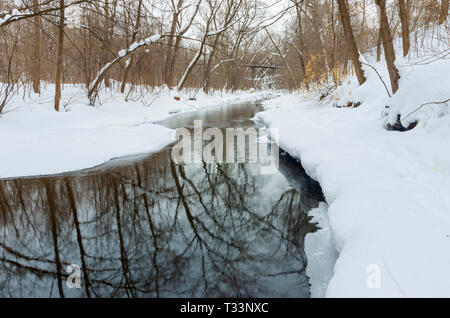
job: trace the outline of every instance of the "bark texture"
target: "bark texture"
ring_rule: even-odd
[[[55,90],[55,100],[54,107],[56,111],[59,111],[60,107],[61,92],[63,64],[63,57],[64,35],[64,27],[65,13],[64,0],[60,0],[60,16],[59,23],[58,42],[57,65],[56,69]]]
[[[41,21],[41,17],[38,15],[34,17],[34,35],[33,58],[33,66],[32,73],[33,89],[35,93],[40,94],[40,79],[41,57],[40,51],[41,45],[40,33]],[[39,0],[33,0],[33,10],[39,10]]]
[[[385,57],[388,69],[392,89],[392,93],[395,94],[399,88],[399,82],[400,76],[397,68],[395,65],[395,53],[391,34],[388,20],[386,12],[386,0],[375,0],[379,10],[380,27],[383,45],[384,47]]]
[[[442,0],[441,3],[441,8],[440,13],[439,24],[443,24],[446,20],[448,15],[449,7],[449,0]]]
[[[359,53],[353,33],[350,22],[350,18],[345,0],[337,0],[339,7],[339,9],[346,39],[350,57],[351,57],[359,84],[362,85],[366,80],[359,57]]]
[[[398,1],[400,20],[401,20],[402,32],[403,55],[403,56],[407,56],[408,53],[410,48],[410,33],[409,20],[408,11],[406,5],[405,0],[400,0]]]

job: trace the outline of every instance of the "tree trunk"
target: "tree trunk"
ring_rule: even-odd
[[[217,50],[219,44],[222,38],[222,35],[225,31],[230,25],[234,19],[243,1],[239,0],[240,1],[227,1],[227,7],[226,12],[223,19],[223,24],[218,33],[217,31],[215,37],[213,44],[210,48],[210,53],[206,65],[204,69],[203,80],[203,91],[207,94],[209,90],[209,81],[212,73],[211,71],[212,63],[215,57]],[[213,18],[216,19],[216,17]]]
[[[234,87],[235,73],[235,63],[231,62],[233,63],[229,63],[227,71],[226,80],[226,87],[225,85],[226,90],[233,91]],[[231,59],[236,59],[238,54],[238,51],[241,46],[241,44],[243,40],[244,33],[241,33],[237,38],[235,44],[234,42],[233,47],[231,53],[232,54],[228,57]]]
[[[440,13],[439,24],[443,24],[446,20],[448,15],[449,7],[449,0],[441,0],[441,8]]]
[[[174,47],[172,53],[171,61],[170,62],[170,66],[168,72],[168,82],[167,84],[170,88],[170,84],[171,84],[174,72],[175,62],[177,60],[180,47],[181,37],[177,35]]]
[[[170,74],[170,70],[172,63],[174,59],[173,47],[174,41],[174,37],[180,11],[184,0],[179,0],[176,7],[172,8],[176,11],[174,11],[171,25],[170,36],[169,36],[167,48],[166,53],[165,66],[163,75],[164,77],[164,83],[168,86],[170,86],[171,78]]]
[[[103,29],[102,54],[101,52],[101,63],[104,64],[109,58],[108,49],[108,45],[110,41],[112,30],[112,25],[110,11],[109,0],[104,0],[104,9],[102,25]],[[104,82],[106,87],[110,87],[110,76],[106,73],[105,76]]]
[[[335,3],[333,0],[331,3],[331,26],[331,39],[330,39],[332,43],[331,58],[331,64],[330,66],[333,78],[333,82],[337,85],[338,85],[339,80],[336,68],[335,69],[336,59],[336,41],[335,20]],[[365,29],[364,28],[365,20],[365,12],[363,15],[363,20],[361,30]],[[363,7],[365,11],[365,0],[364,0]],[[361,37],[362,35],[362,31],[361,31]]]
[[[215,13],[216,8],[214,7],[212,8],[211,9],[211,16],[209,17],[205,27],[205,32],[203,37],[201,41],[200,47],[198,51],[194,57],[189,64],[182,77],[177,86],[177,91],[181,91],[185,84],[187,79],[200,58],[203,52],[204,46],[205,46],[213,16],[216,12]]]
[[[209,88],[209,84],[210,74],[212,62],[215,56],[216,50],[220,40],[221,34],[217,34],[219,35],[216,35],[215,39],[211,48],[211,51],[207,62],[204,70],[203,79],[203,90],[205,94],[208,94]]]
[[[55,100],[54,107],[56,111],[59,111],[60,106],[61,92],[62,73],[63,63],[63,56],[64,34],[64,25],[65,15],[64,0],[60,0],[60,17],[59,24],[58,41],[57,64],[56,70],[55,89]]]
[[[389,26],[389,24],[386,12],[386,0],[375,0],[379,10],[379,14],[381,35],[385,53],[385,57],[389,73],[391,84],[392,89],[392,93],[395,94],[399,87],[399,82],[400,76],[398,70],[395,65],[395,53],[393,45],[393,42]]]
[[[34,17],[34,37],[33,58],[32,77],[33,85],[33,89],[35,93],[40,94],[40,73],[41,65],[40,42],[40,35],[41,19],[39,15]],[[33,8],[35,11],[39,10],[39,0],[33,0]]]
[[[308,91],[309,91],[309,84],[306,80],[305,82],[306,65],[304,56],[306,55],[306,48],[303,39],[303,24],[302,20],[300,3],[296,2],[294,2],[296,9],[297,16],[299,29],[298,34],[298,38],[300,47],[298,51],[299,51],[299,57],[302,70],[302,81]]]
[[[381,50],[382,42],[381,29],[378,30],[377,47],[377,61],[378,63],[381,59]]]
[[[175,63],[177,59],[180,47],[180,43],[183,35],[190,29],[199,10],[202,0],[198,0],[194,11],[189,21],[185,27],[177,33],[174,48],[170,49],[171,54],[169,55],[169,48],[171,45],[168,46],[168,52],[166,56],[170,56],[169,65],[167,75],[162,74],[165,79],[165,84],[170,86],[173,76]],[[181,5],[179,2],[179,7],[181,10]],[[171,35],[174,36],[174,34]]]
[[[402,36],[403,52],[403,56],[407,56],[408,53],[410,48],[410,37],[409,18],[408,11],[406,7],[405,0],[400,0],[398,1],[399,9],[399,13],[401,22],[402,30]]]
[[[132,54],[134,54],[136,50],[140,48],[151,44],[167,36],[165,35],[155,35],[153,36],[142,40],[139,44],[132,47],[127,48],[126,52],[122,55],[119,55],[109,62],[103,66],[103,68],[98,72],[96,77],[91,83],[88,87],[88,96],[91,107],[95,105],[95,100],[97,96],[99,87],[102,81],[104,80],[105,76],[111,68],[122,60],[128,57]]]
[[[360,32],[359,43],[360,44],[362,43],[365,37],[364,30],[365,30],[366,20],[366,0],[363,0],[362,3],[362,11],[363,9],[362,15],[362,19]]]
[[[197,63],[200,58],[201,57],[204,46],[205,40],[206,42],[206,36],[202,41],[200,48],[194,57],[189,64],[178,85],[177,86],[177,90],[180,91],[181,91],[185,84],[188,77]]]
[[[312,7],[312,17],[308,15],[308,14],[305,10],[305,13],[306,17],[310,20],[314,28],[314,30],[317,35],[323,54],[324,61],[327,73],[327,78],[331,71],[328,61],[328,56],[326,46],[326,41],[324,40],[323,33],[319,24],[319,17],[317,11],[317,6],[315,5],[313,6]]]
[[[349,51],[350,56],[352,60],[357,78],[360,85],[362,85],[366,80],[362,66],[359,60],[359,53],[353,33],[351,26],[350,19],[347,7],[345,0],[337,0],[344,30]]]
[[[139,0],[138,4],[136,21],[132,36],[131,43],[134,43],[136,40],[138,32],[138,30],[140,26],[141,14],[142,0]],[[122,81],[121,88],[120,90],[122,94],[124,93],[128,75],[132,64],[133,64],[134,60],[134,55],[131,55],[125,68]]]

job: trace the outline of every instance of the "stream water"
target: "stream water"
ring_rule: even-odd
[[[289,297],[309,297],[309,285],[305,270],[307,262],[304,250],[304,236],[317,229],[305,212],[317,206],[323,198],[319,185],[307,176],[299,163],[285,154],[280,155],[279,170],[274,174],[266,175],[260,174],[258,164],[197,164],[175,165],[170,157],[172,145],[150,155],[115,160],[95,168],[57,176],[0,180],[0,297]],[[243,103],[237,105],[218,107],[172,118],[164,123],[171,127],[193,127],[193,120],[202,119],[204,128],[254,127],[255,123],[250,120],[260,109],[257,103]]]

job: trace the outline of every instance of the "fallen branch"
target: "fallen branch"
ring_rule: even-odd
[[[425,103],[421,105],[415,110],[410,113],[405,117],[402,119],[404,120],[406,119],[414,113],[421,109],[424,106],[432,104],[445,104],[449,102],[450,102],[450,98],[448,99],[443,101],[437,102],[431,102]]]
[[[90,83],[93,83],[89,85],[88,96],[90,103],[90,105],[94,105],[100,83],[102,82],[107,72],[116,64],[123,59],[134,53],[138,49],[145,46],[149,45],[161,39],[167,35],[161,35],[157,34],[135,43],[131,44],[131,46],[126,49],[119,51],[117,56],[112,60],[108,63],[104,65],[100,71],[97,74],[96,78]]]
[[[360,60],[361,64],[366,65],[372,68],[376,73],[382,82],[386,90],[388,95],[390,96],[388,97],[392,97],[390,93],[386,84],[379,73],[376,68],[371,65],[367,63],[361,62]]]

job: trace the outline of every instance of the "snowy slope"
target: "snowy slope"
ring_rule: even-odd
[[[48,85],[39,97],[32,93],[23,100],[23,94],[14,98],[0,117],[0,148],[2,152],[0,158],[0,178],[54,174],[83,169],[98,165],[113,158],[156,151],[174,141],[174,131],[154,123],[177,114],[211,106],[261,98],[265,93],[238,92],[234,94],[215,94],[210,96],[198,93],[195,100],[188,100],[195,94],[185,91],[177,102],[167,89],[156,90],[152,93],[145,94],[139,99],[137,94],[131,96],[132,101],[124,102],[124,95],[105,92],[99,97],[102,105],[94,107],[87,106],[88,102],[86,94],[80,86],[64,86],[62,104],[66,110],[58,113],[53,110],[54,85]]]
[[[347,81],[321,103],[317,93],[302,93],[286,96],[264,103],[270,110],[257,115],[267,126],[280,128],[280,146],[294,156],[300,158],[307,172],[320,183],[327,201],[330,228],[339,254],[325,296],[333,297],[450,297],[450,116],[448,110],[449,104],[426,105],[403,122],[419,119],[419,124],[414,130],[404,133],[388,131],[384,128],[387,121],[394,122],[398,113],[403,118],[424,103],[443,100],[450,97],[450,60],[431,57],[449,47],[441,44],[439,49],[427,51],[431,63],[415,65],[415,59],[428,59],[423,56],[397,61],[401,72],[400,91],[391,99],[375,72],[365,69],[369,80],[361,87],[357,87],[355,77]],[[321,247],[316,240],[307,249],[308,255],[315,260],[310,266],[324,264],[332,257],[326,244]],[[322,281],[316,270],[309,268],[312,273],[313,290],[320,294]],[[361,101],[362,105],[357,108],[336,108],[332,105],[345,105],[347,101]],[[376,67],[383,78],[389,83],[384,63],[377,63]],[[323,254],[321,262],[314,254]],[[391,106],[386,115],[385,105]],[[366,56],[367,60],[373,61],[373,56]]]

